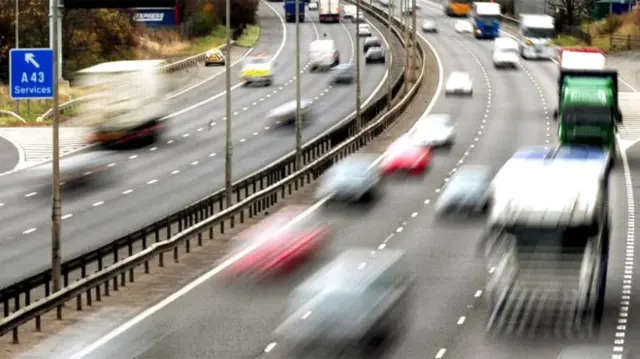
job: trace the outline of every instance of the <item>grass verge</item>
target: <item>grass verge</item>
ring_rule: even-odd
[[[48,122],[37,122],[36,119],[52,107],[52,101],[48,100],[10,100],[8,86],[0,86],[0,110],[10,112],[18,116],[17,117],[7,113],[0,112],[0,127],[38,126],[47,126]],[[65,86],[61,84],[59,91],[59,98],[61,104],[76,98],[80,97],[84,94],[79,90],[72,87]],[[71,112],[65,115],[71,115]],[[61,120],[65,120],[64,116]]]
[[[257,43],[261,36],[261,29],[259,25],[249,25],[244,31],[242,35],[238,39],[236,43],[237,46],[245,48],[251,48]]]

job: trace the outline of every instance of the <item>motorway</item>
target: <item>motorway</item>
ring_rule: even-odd
[[[445,76],[453,70],[468,70],[474,81],[474,98],[445,98],[441,92],[432,111],[450,113],[457,122],[458,140],[450,153],[437,153],[427,176],[416,180],[392,180],[386,184],[383,197],[368,212],[324,212],[336,235],[330,249],[331,255],[352,247],[364,247],[379,251],[392,246],[407,250],[418,279],[416,306],[408,334],[380,357],[401,359],[448,358],[465,359],[556,358],[562,348],[575,340],[553,337],[530,339],[518,337],[508,339],[490,338],[484,332],[486,309],[482,297],[482,289],[489,273],[476,253],[476,240],[482,232],[482,223],[438,221],[434,218],[432,205],[445,181],[461,164],[485,164],[497,170],[519,146],[555,142],[555,126],[548,120],[556,99],[556,66],[546,62],[525,62],[519,71],[496,71],[491,64],[491,41],[481,41],[453,32],[454,20],[445,18],[440,8],[421,0],[419,16],[435,16],[440,24],[440,34],[426,36],[439,55]],[[178,293],[166,307],[126,324],[94,345],[88,357],[95,359],[111,358],[166,359],[211,358],[286,358],[286,346],[271,342],[270,333],[279,322],[289,290],[314,269],[310,267],[283,282],[260,288],[259,295],[247,295],[242,288],[228,288],[214,280],[203,282],[188,292]],[[627,200],[621,166],[616,166],[611,177],[611,192],[613,228],[607,289],[607,307],[600,337],[592,340],[613,347],[622,280],[627,222]]]
[[[169,123],[169,131],[160,144],[141,150],[114,154],[111,182],[87,191],[63,194],[63,212],[62,237],[63,259],[78,255],[153,222],[221,188],[224,180],[225,97],[222,91],[225,76],[219,77],[184,95],[184,99]],[[295,139],[291,128],[276,128],[265,121],[265,112],[295,98],[295,40],[295,24],[284,24],[282,3],[262,3],[259,14],[264,30],[261,41],[253,53],[277,54],[275,85],[267,88],[236,86],[232,93],[233,105],[234,178],[238,179],[277,159],[294,148]],[[0,225],[2,229],[0,260],[3,269],[0,274],[0,286],[4,286],[50,266],[50,198],[46,190],[15,187],[24,181],[23,172],[0,178],[0,183],[6,190],[0,194]],[[305,141],[318,135],[355,110],[355,85],[333,87],[328,84],[329,76],[321,73],[309,73],[306,66],[308,44],[324,34],[336,40],[343,64],[354,60],[355,24],[324,24],[317,23],[317,13],[309,13],[311,21],[301,25],[301,64],[304,68],[300,81],[303,97],[313,101],[313,118],[302,131]],[[362,55],[362,97],[363,101],[379,89],[387,73],[384,65],[365,65]],[[205,127],[211,119],[214,124],[210,129]],[[234,67],[234,78],[238,71]]]

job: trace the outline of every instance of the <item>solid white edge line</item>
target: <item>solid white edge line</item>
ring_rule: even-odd
[[[282,15],[270,4],[266,0],[262,0],[278,17],[281,23],[283,33],[282,40],[279,47],[276,52],[272,58],[272,61],[276,62],[276,60],[281,54],[285,46],[287,38],[287,32],[286,23]],[[185,113],[200,107],[221,97],[226,94],[226,90],[225,90],[207,99],[187,107],[183,109],[165,116],[159,120],[162,121]],[[240,82],[229,89],[232,91],[242,86],[243,86],[244,82]]]
[[[69,357],[69,359],[81,359],[141,322],[209,280],[222,271],[260,246],[262,242],[258,242],[226,260],[198,278],[156,304],[117,327],[105,335],[101,337],[85,348]],[[442,90],[442,84],[443,68],[439,57],[431,43],[420,34],[418,35],[425,41],[435,56],[438,64],[439,78],[438,87],[425,112],[426,113],[430,112],[439,97]],[[321,199],[287,224],[284,228],[286,228],[305,218],[320,208],[331,198],[328,196]],[[374,97],[385,82],[388,75],[389,75],[387,70],[378,86],[363,104],[363,108]],[[355,111],[347,116],[349,118]]]
[[[189,283],[179,290],[131,319],[100,338],[82,350],[69,357],[69,359],[81,359],[128,330],[137,324],[188,293],[194,289],[210,280],[213,277],[240,259],[260,246],[263,242],[258,242],[229,258],[195,280]],[[284,226],[281,230],[285,229],[302,220],[314,212],[328,200],[324,199],[316,203]]]
[[[274,55],[273,60],[274,60],[281,54],[286,43],[287,34],[285,21],[281,14],[266,0],[262,0],[279,18],[283,31],[283,37],[278,49]],[[160,120],[164,120],[185,113],[212,101],[220,97],[226,93],[226,91],[217,94],[213,97],[201,102],[188,107],[180,111],[167,115]],[[32,167],[52,161],[52,158],[47,160],[24,167],[19,166],[24,163],[24,161],[20,162],[14,169],[0,174],[1,175],[7,175]],[[88,145],[60,155],[62,156],[68,156],[94,146],[93,144]],[[253,47],[245,53],[243,58],[253,51]],[[230,89],[233,90],[242,84],[235,85]],[[204,80],[207,81],[214,77]],[[19,152],[22,150],[21,147],[17,147],[20,148]],[[213,76],[220,75],[221,73]]]

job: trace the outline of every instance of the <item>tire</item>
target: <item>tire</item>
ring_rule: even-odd
[[[265,85],[266,87],[270,87],[272,84],[272,80],[267,80]]]

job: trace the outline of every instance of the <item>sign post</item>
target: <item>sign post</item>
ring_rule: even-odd
[[[9,78],[10,96],[12,100],[37,99],[52,99],[54,94],[54,88],[53,64],[54,60],[53,51],[48,48],[39,48],[29,49],[10,49],[10,74]]]

